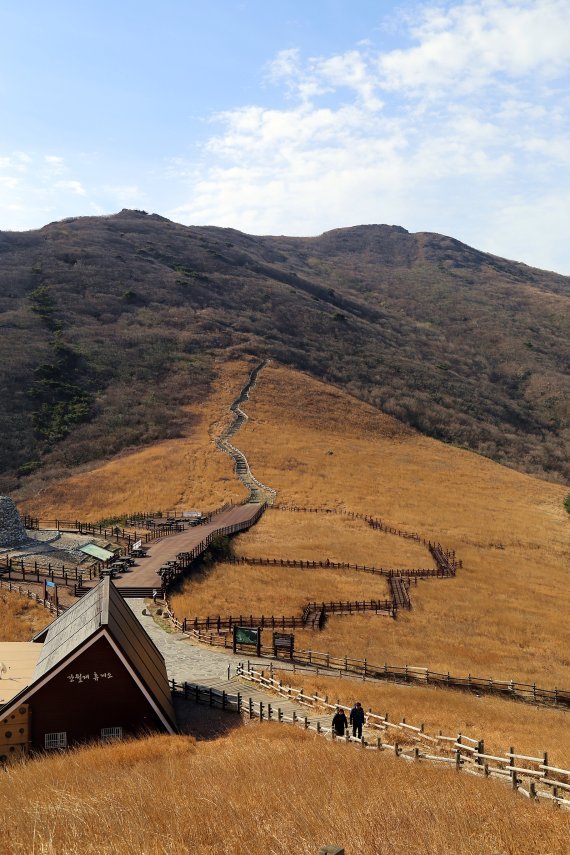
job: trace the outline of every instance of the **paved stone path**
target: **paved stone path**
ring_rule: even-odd
[[[167,632],[158,625],[150,614],[143,614],[145,607],[145,599],[131,598],[126,601],[164,657],[169,679],[196,684],[234,694],[241,692],[245,709],[251,697],[257,709],[260,702],[265,706],[270,703],[274,710],[281,708],[285,716],[291,716],[294,710],[299,718],[309,717],[312,724],[318,722],[324,727],[330,727],[331,713],[318,713],[311,708],[267,692],[246,681],[231,679],[236,674],[238,662],[243,661],[243,656],[192,643],[180,632]],[[254,660],[250,658],[251,663],[267,669],[273,664],[272,660],[260,658]]]

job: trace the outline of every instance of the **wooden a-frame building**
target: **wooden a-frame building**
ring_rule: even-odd
[[[40,651],[30,682],[0,708],[0,755],[8,759],[10,753],[61,748],[96,739],[111,739],[150,731],[176,732],[176,722],[164,659],[142,626],[107,576],[82,598],[33,639]]]

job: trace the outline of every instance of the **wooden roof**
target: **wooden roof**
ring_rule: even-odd
[[[79,652],[82,646],[96,634],[109,634],[119,650],[126,658],[131,668],[142,682],[173,730],[177,729],[164,658],[108,577],[104,577],[97,585],[34,638],[45,638],[28,691],[36,684],[48,676],[62,663]]]

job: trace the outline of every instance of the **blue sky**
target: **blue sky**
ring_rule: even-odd
[[[209,5],[188,0],[91,2],[3,0],[0,17],[0,229],[25,230],[68,216],[112,213],[124,207],[143,208],[186,224],[231,226],[250,233],[308,235],[338,227],[377,222],[448,234],[486,251],[570,275],[570,123],[569,119],[570,3],[566,0],[480,0],[476,2],[371,2],[367,0],[213,0]]]

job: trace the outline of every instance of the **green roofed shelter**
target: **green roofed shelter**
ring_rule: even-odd
[[[80,548],[80,551],[90,556],[102,561],[106,561],[114,557],[115,553],[94,544],[88,544]]]

